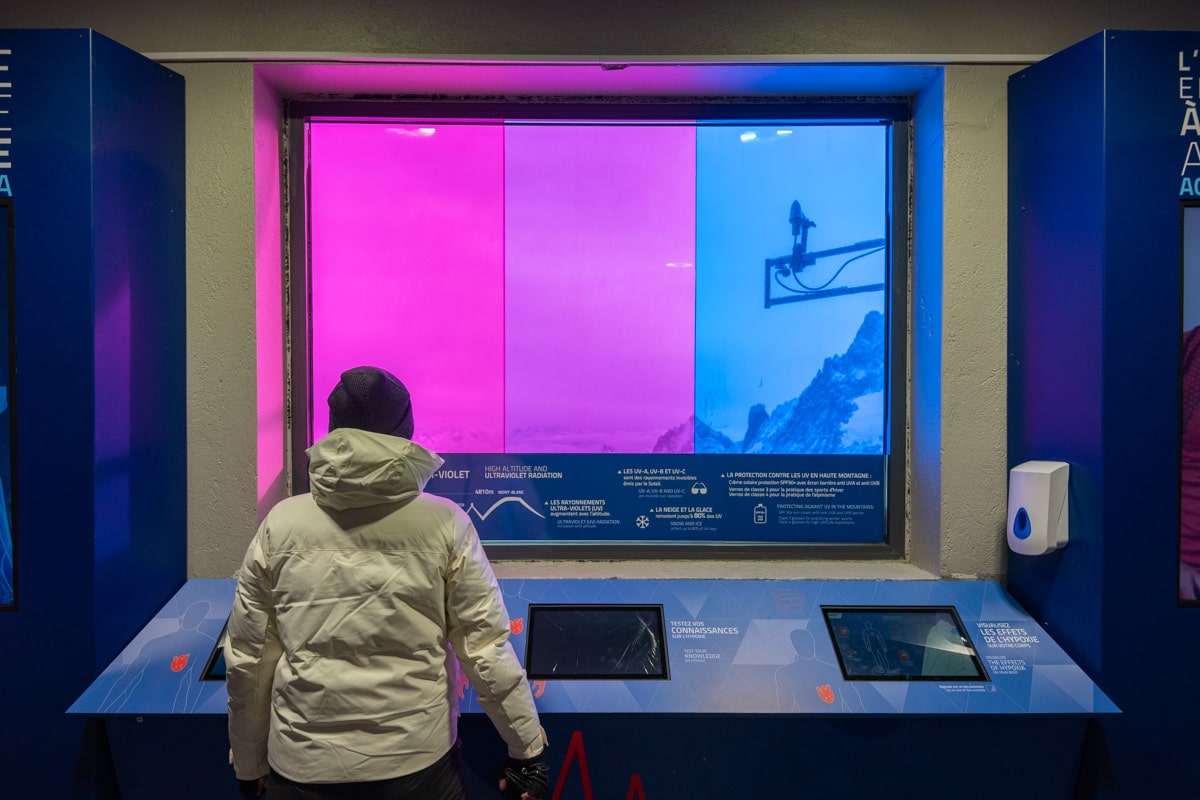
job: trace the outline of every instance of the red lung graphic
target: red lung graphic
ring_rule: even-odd
[[[189,660],[190,654],[181,654],[183,655],[174,656],[171,663],[171,669],[175,672],[180,672],[185,668]]]
[[[534,697],[536,698],[541,697],[545,690],[545,680],[534,680],[531,685]]]
[[[513,635],[518,635],[522,633],[524,628],[524,622],[523,618],[519,618],[511,620],[510,625],[510,630]]]
[[[821,700],[828,704],[834,703],[835,699],[834,693],[830,684],[826,684],[817,688],[817,693]]]

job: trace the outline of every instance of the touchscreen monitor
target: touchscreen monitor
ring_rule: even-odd
[[[577,605],[530,604],[528,611],[525,668],[530,679],[591,679],[596,680],[669,679],[668,657],[664,634],[663,610],[661,605]]]
[[[988,676],[954,606],[923,607],[905,606],[821,606],[843,675],[846,680],[967,681],[988,681]]]
[[[226,664],[224,656],[224,646],[227,636],[226,628],[223,628],[216,644],[210,654],[200,680],[205,681],[226,681]]]

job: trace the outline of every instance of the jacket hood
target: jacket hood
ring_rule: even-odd
[[[319,440],[308,450],[310,489],[314,500],[322,507],[333,510],[343,510],[408,500],[420,495],[429,479],[445,462],[440,456],[407,439],[350,428],[337,428]]]

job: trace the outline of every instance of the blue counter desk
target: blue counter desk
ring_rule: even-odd
[[[714,796],[743,787],[750,758],[755,790],[881,790],[899,783],[938,797],[944,768],[992,776],[974,795],[985,798],[993,785],[999,798],[1019,789],[1027,797],[1069,797],[1084,746],[1087,719],[1120,711],[1103,692],[995,581],[506,580],[500,582],[511,618],[513,646],[524,658],[527,616],[530,604],[661,604],[670,677],[666,680],[534,680],[533,691],[551,739],[557,798]],[[163,763],[182,764],[183,749],[206,748],[199,761],[221,781],[232,783],[224,766],[225,684],[200,680],[231,608],[233,580],[190,580],[80,697],[67,713],[105,717],[123,793],[138,797],[130,773],[148,774]],[[845,680],[821,606],[954,607],[986,673],[983,680]],[[482,761],[496,757],[498,741],[480,712],[470,685],[459,686],[463,738]],[[872,768],[852,766],[856,755]]]

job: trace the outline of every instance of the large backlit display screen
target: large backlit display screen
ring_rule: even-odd
[[[1190,203],[1182,205],[1182,249],[1183,319],[1181,381],[1181,483],[1179,597],[1181,602],[1188,605],[1200,605],[1200,203]]]
[[[891,123],[628,121],[309,120],[307,137],[312,429],[318,437],[328,429],[326,398],[343,370],[361,364],[381,365],[401,378],[413,393],[417,441],[447,459],[427,490],[457,500],[474,518],[484,540],[523,541],[884,542],[888,420]]]
[[[12,343],[12,281],[14,253],[14,225],[12,203],[10,199],[0,199],[0,502],[3,506],[0,510],[0,608],[14,608],[16,603],[15,546],[12,509],[13,497],[13,413],[11,409]]]

